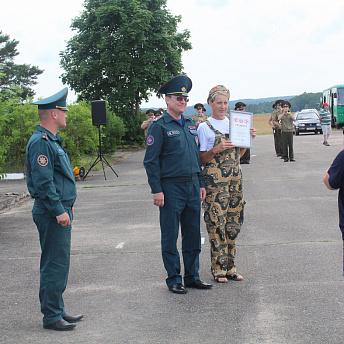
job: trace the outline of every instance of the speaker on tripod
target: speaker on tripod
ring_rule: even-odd
[[[99,150],[98,155],[96,159],[88,171],[83,178],[83,181],[87,176],[88,174],[91,170],[97,163],[101,161],[105,180],[106,180],[106,176],[104,166],[104,161],[111,169],[115,174],[118,177],[117,173],[115,171],[111,166],[103,155],[102,153],[101,136],[101,125],[106,125],[107,123],[106,108],[106,102],[102,100],[95,100],[91,102],[92,108],[92,123],[93,125],[98,127],[99,133]]]

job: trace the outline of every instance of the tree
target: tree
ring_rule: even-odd
[[[9,35],[3,34],[0,30],[0,91],[2,99],[7,99],[17,97],[24,101],[28,97],[32,97],[35,93],[30,86],[37,84],[37,76],[44,72],[37,67],[26,64],[14,64],[14,59],[19,53],[17,50],[18,41],[14,39],[11,41]]]
[[[77,32],[75,36],[67,42],[66,50],[60,53],[62,67],[65,71],[62,75],[62,81],[67,84],[79,94],[79,99],[91,100],[96,99],[106,99],[111,109],[121,116],[127,119],[135,114],[139,118],[139,107],[141,102],[148,99],[151,92],[157,91],[162,84],[180,73],[183,68],[181,58],[182,52],[191,49],[191,44],[188,40],[190,36],[189,30],[185,30],[181,33],[177,33],[177,24],[181,21],[181,16],[173,16],[166,8],[166,0],[85,0],[84,6],[85,10],[81,15],[73,20],[71,28]]]

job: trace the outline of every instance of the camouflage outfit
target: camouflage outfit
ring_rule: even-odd
[[[240,148],[235,147],[216,154],[212,160],[204,165],[203,173],[207,192],[206,197],[203,203],[204,213],[204,218],[209,237],[211,249],[211,266],[213,277],[221,277],[230,276],[236,273],[236,268],[234,262],[236,250],[235,240],[241,229],[243,223],[244,213],[244,203],[242,191],[242,179],[241,168],[239,163],[240,157]],[[228,139],[225,134],[221,133],[212,126],[209,121],[206,121],[207,125],[215,132],[215,141],[214,146]]]

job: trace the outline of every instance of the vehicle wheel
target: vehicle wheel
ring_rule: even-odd
[[[318,134],[318,131],[316,129],[315,134]]]

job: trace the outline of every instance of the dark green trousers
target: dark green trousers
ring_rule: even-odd
[[[178,283],[182,283],[180,258],[177,246],[177,242],[179,231],[179,224],[181,228],[182,244],[182,251],[184,267],[184,283],[189,284],[199,279],[199,255],[201,251],[200,218],[201,205],[200,194],[200,186],[199,185],[198,178],[193,181],[187,183],[183,182],[177,184],[167,181],[162,182],[162,188],[164,195],[165,204],[160,210],[161,244],[163,262],[168,275],[166,281],[167,287]]]
[[[71,230],[71,226],[64,227],[58,224],[56,218],[51,215],[47,210],[41,207],[34,205],[32,212],[34,221],[38,230],[41,249],[40,274],[40,284],[39,297],[41,305],[41,310],[43,314],[43,325],[48,325],[57,321],[62,318],[65,314],[64,304],[62,296],[67,284],[70,262]],[[73,216],[71,208],[65,209],[72,221]]]

